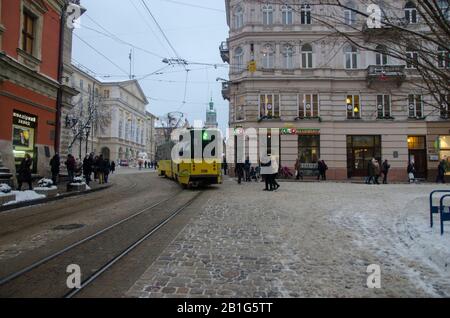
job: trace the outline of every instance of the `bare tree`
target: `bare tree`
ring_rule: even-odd
[[[346,44],[350,44],[362,51],[371,51],[377,53],[377,68],[368,69],[374,74],[383,77],[388,76],[404,80],[432,97],[432,102],[427,103],[435,108],[433,112],[440,112],[442,117],[448,118],[450,113],[450,23],[449,0],[392,1],[382,0],[312,0],[299,5],[299,1],[289,0],[271,0],[270,4],[287,5],[303,19],[310,19],[313,23],[325,26],[328,30],[327,34],[320,38],[320,41],[327,40],[340,48]],[[387,64],[386,55],[399,63],[397,68]],[[263,0],[256,0],[261,3],[268,3]],[[313,13],[308,10],[316,8]]]

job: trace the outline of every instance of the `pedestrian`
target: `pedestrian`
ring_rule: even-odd
[[[91,177],[93,164],[92,159],[90,155],[86,155],[83,161],[83,174],[87,185],[89,185],[91,181]]]
[[[98,168],[99,164],[99,157],[97,156],[95,156],[93,160],[93,165],[94,179],[96,182],[99,178],[99,173],[98,175],[99,166]]]
[[[110,171],[111,171],[111,164],[109,160],[110,159],[104,159],[103,167],[104,179],[104,183],[108,183]]]
[[[52,176],[52,180],[54,185],[57,185],[57,179],[59,175],[60,171],[60,158],[58,153],[55,153],[55,154],[50,161],[51,172]]]
[[[142,170],[143,163],[141,159],[139,159],[138,162],[139,170]]]
[[[257,181],[256,174],[256,172],[255,167],[251,167],[250,172],[250,179],[253,180]]]
[[[242,163],[237,163],[235,168],[235,172],[238,178],[238,184],[241,184],[242,180],[244,176],[244,164]]]
[[[75,175],[76,164],[75,157],[74,159],[73,155],[69,154],[65,163],[67,170],[69,179],[69,183],[72,183],[74,179]]]
[[[445,183],[446,164],[446,163],[445,159],[444,161],[443,159],[439,164],[438,168],[438,172],[437,176],[436,183]]]
[[[391,167],[391,165],[389,164],[387,159],[386,158],[382,165],[383,180],[383,184],[387,184],[388,182],[388,177],[389,171]]]
[[[27,182],[29,186],[29,190],[33,190],[32,183],[32,173],[31,171],[33,162],[30,155],[27,152],[22,160],[18,170],[18,191],[21,191],[23,182]]]
[[[366,180],[366,184],[372,184],[372,181],[374,181],[374,170],[373,161],[375,160],[374,158],[368,162],[368,176]]]
[[[147,161],[145,161],[144,164],[144,168],[147,169],[148,165]]]
[[[272,156],[271,161],[272,175],[271,173],[270,180],[270,186],[272,191],[277,190],[281,187],[280,186],[277,182],[276,179],[279,171],[279,167],[277,159],[275,156]]]
[[[271,166],[271,160],[269,156],[264,157],[266,158],[262,158],[261,167],[261,173],[263,180],[265,183],[265,187],[264,191],[272,191],[270,186],[271,182],[272,169]]]
[[[326,164],[324,160],[320,160],[319,158],[318,167],[319,171],[319,175],[318,179],[320,179],[326,181],[326,171],[328,170],[328,166]]]
[[[294,167],[296,176],[296,180],[300,180],[300,177],[303,181],[303,173],[302,175],[300,168],[301,170],[301,163],[299,158],[297,158],[296,162]]]
[[[260,181],[259,180],[261,176],[261,168],[259,164],[255,169],[256,179],[256,181]]]
[[[226,158],[224,158],[223,162],[222,166],[223,164],[224,175],[227,175],[228,170],[228,166]]]
[[[112,160],[110,166],[111,174],[114,174],[116,166],[114,159],[113,162]]]
[[[416,172],[414,159],[412,159],[408,165],[407,170],[408,175],[409,183],[414,183],[415,181],[415,176]]]
[[[105,168],[105,161],[102,154],[98,157],[97,164],[97,172],[99,183],[100,184],[104,184],[105,182],[105,174],[104,176]]]
[[[250,182],[251,181],[250,172],[251,166],[249,158],[247,156],[247,160],[246,158],[244,165],[245,179],[246,182]]]
[[[374,178],[374,184],[380,184],[379,182],[379,178],[381,174],[381,168],[379,162],[375,159],[373,159]]]

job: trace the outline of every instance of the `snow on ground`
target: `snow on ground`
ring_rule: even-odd
[[[6,205],[4,206],[15,204],[21,202],[30,201],[45,198],[45,195],[40,195],[38,194],[34,191],[26,190],[28,191],[12,191],[11,194],[15,194],[16,196],[16,200],[14,201],[9,202],[3,205]]]

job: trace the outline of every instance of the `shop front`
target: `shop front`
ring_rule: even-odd
[[[368,175],[368,170],[369,162],[374,158],[381,162],[381,136],[373,135],[368,135],[358,136],[352,135],[347,137],[347,170],[348,178],[357,177],[364,177]]]
[[[36,135],[36,133],[38,120],[37,116],[16,110],[13,110],[12,138],[13,152],[15,165],[17,169],[26,154],[30,155],[33,161],[33,173],[36,173],[37,167]]]
[[[445,135],[447,136],[439,136],[438,141],[439,157],[439,161],[445,160],[447,164],[447,168],[446,175],[450,177],[450,135]]]
[[[415,177],[421,179],[427,179],[427,157],[426,140],[426,136],[408,136],[408,156],[409,162],[413,161],[415,166],[416,172]]]

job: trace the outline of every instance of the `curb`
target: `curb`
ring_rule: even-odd
[[[111,185],[107,185],[109,186],[105,186],[93,189],[80,192],[71,192],[63,194],[60,195],[55,197],[49,198],[45,198],[29,201],[20,202],[18,203],[6,206],[1,206],[0,209],[0,213],[21,208],[26,207],[47,203],[60,200],[67,198],[85,195],[92,193],[98,192],[109,188],[113,186]]]

